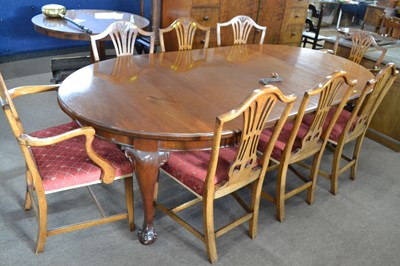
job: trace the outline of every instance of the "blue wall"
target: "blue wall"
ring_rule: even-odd
[[[100,9],[113,10],[140,14],[140,0],[52,0],[0,0],[0,56],[4,56],[37,51],[51,50],[65,48],[80,46],[90,44],[87,42],[66,40],[49,37],[36,32],[30,19],[41,12],[41,6],[48,4],[59,4],[64,5],[67,9]],[[145,0],[145,15],[148,19],[150,17],[151,1]]]

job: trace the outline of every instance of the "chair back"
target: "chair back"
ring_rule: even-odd
[[[395,38],[396,39],[400,39],[400,21],[398,18],[392,17],[384,17],[383,21],[383,25],[381,30],[380,33],[382,36]]]
[[[169,31],[175,30],[176,32],[178,43],[178,50],[182,51],[183,50],[191,50],[196,31],[198,29],[202,30],[206,32],[206,37],[204,43],[204,48],[208,48],[210,32],[210,28],[200,25],[195,19],[188,17],[183,17],[175,20],[171,25],[164,29],[159,29],[161,51],[165,53],[164,33],[171,32]]]
[[[351,34],[345,35],[340,35],[342,34],[337,35],[336,41],[333,49],[335,54],[338,48],[341,39],[350,40],[352,44],[349,57],[348,59],[360,65],[362,59],[364,55],[371,46],[382,52],[375,64],[375,67],[378,67],[381,63],[387,51],[386,47],[380,47],[376,42],[374,38],[370,33],[366,31],[358,30]]]
[[[396,68],[393,63],[389,63],[378,73],[374,79],[368,81],[361,95],[356,102],[351,116],[347,122],[341,137],[347,137],[345,136],[348,132],[351,135],[358,136],[364,133],[368,127],[375,112],[388,91],[392,86],[396,78],[397,74]]]
[[[314,38],[312,38],[312,49],[316,49],[317,48],[319,32],[320,32],[321,25],[324,12],[325,4],[321,4],[320,9],[318,11],[314,4],[309,4],[308,11],[309,9],[310,16],[307,17],[305,23],[306,31],[314,33]]]
[[[25,132],[18,114],[12,101],[13,95],[13,89],[9,92],[7,88],[1,73],[0,74],[0,103],[13,132],[14,136],[17,138]]]
[[[100,61],[99,53],[97,47],[96,41],[103,40],[109,36],[111,39],[117,56],[128,55],[133,55],[135,51],[135,41],[139,34],[150,37],[150,47],[149,52],[150,54],[154,52],[154,40],[155,36],[154,32],[149,32],[145,31],[138,27],[133,23],[129,21],[117,21],[113,23],[109,27],[101,33],[96,35],[91,35],[91,43],[93,54],[95,61]]]
[[[246,44],[250,33],[253,27],[262,32],[260,40],[260,44],[263,44],[266,32],[267,27],[258,25],[251,17],[242,15],[240,15],[233,18],[229,21],[224,23],[217,23],[217,45],[221,47],[221,27],[232,25],[234,43],[232,45],[239,45]]]
[[[236,151],[235,160],[231,163],[228,174],[228,180],[218,190],[218,194],[215,195],[216,198],[229,193],[252,182],[258,178],[262,178],[265,174],[269,159],[276,140],[291,109],[294,101],[297,98],[293,96],[284,96],[278,88],[274,86],[267,86],[263,88],[255,90],[240,104],[234,109],[218,116],[216,119],[211,156],[206,179],[207,193],[214,193],[214,180],[217,168],[219,152],[222,138],[227,132],[224,132],[224,125],[242,116],[241,136]],[[261,164],[265,166],[262,171],[259,166],[260,164],[257,154],[257,148],[261,133],[269,116],[278,102],[284,103],[285,107],[281,115],[273,135],[263,155]]]
[[[291,135],[284,150],[282,158],[289,159],[289,158],[293,161],[297,161],[308,157],[324,148],[334,124],[348,100],[357,81],[350,79],[345,71],[335,71],[332,75],[328,76],[325,80],[312,90],[305,92],[304,96],[294,123]],[[299,131],[302,124],[302,120],[311,97],[319,97],[317,108],[314,113],[313,119],[309,126],[308,130],[304,132]],[[337,110],[331,120],[329,125],[325,131],[324,129],[324,124],[332,105],[336,104],[340,98],[340,101]],[[292,155],[292,148],[297,137],[301,137],[301,144]]]

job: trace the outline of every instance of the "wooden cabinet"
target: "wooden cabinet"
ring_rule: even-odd
[[[302,34],[309,4],[307,0],[260,0],[260,7],[258,13],[258,18],[257,22],[261,25],[267,26],[266,43],[282,44],[298,46],[300,45]]]
[[[211,27],[210,40],[209,46],[212,47],[216,46],[216,29],[215,31],[216,24],[219,20],[220,6],[220,0],[162,0],[161,23],[161,28],[166,28],[179,17],[192,17],[198,21],[203,26]],[[164,35],[165,45],[167,51],[176,50],[178,49],[177,41],[175,32],[171,32]],[[193,45],[193,48],[199,48],[204,47],[205,33],[197,30]]]
[[[308,0],[207,0],[162,0],[161,17],[161,27],[164,28],[171,24],[177,17],[190,16],[196,19],[202,25],[211,27],[210,42],[209,46],[212,47],[216,46],[216,22],[225,22],[238,15],[246,15],[254,19],[260,25],[267,26],[267,31],[265,43],[271,43],[293,45],[299,46],[301,41],[301,36],[307,12],[308,4]],[[221,33],[222,37],[222,45],[229,45],[233,43],[232,30],[228,27],[222,29]],[[171,34],[165,37],[166,46],[167,50],[177,50],[176,37]],[[195,39],[193,47],[198,48],[203,47],[204,37],[200,32]],[[253,31],[249,37],[249,43],[258,43],[261,35],[259,32]]]
[[[301,42],[302,34],[307,13],[308,5],[308,1],[304,0],[291,0],[286,1],[286,5],[283,17],[283,21],[280,32],[279,43],[282,43],[292,45],[297,45]]]

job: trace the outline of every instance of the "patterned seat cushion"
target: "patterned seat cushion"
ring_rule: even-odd
[[[161,168],[198,194],[203,196],[203,191],[211,154],[211,151],[199,151],[197,152],[176,152],[170,153],[169,159]],[[234,161],[236,155],[237,149],[236,147],[220,148],[219,158],[214,183],[219,184],[228,178],[228,172],[230,164]]]
[[[32,152],[36,162],[46,193],[64,190],[89,184],[98,183],[100,179],[101,171],[99,167],[91,161],[86,152],[85,147],[85,136],[79,136],[50,146],[42,147],[32,147]],[[92,146],[95,152],[110,162],[116,171],[116,177],[131,175],[133,171],[132,164],[115,144],[99,138],[95,137]],[[40,138],[45,138],[58,135],[81,127],[75,122],[64,124],[35,132],[29,135]]]
[[[333,140],[333,141],[337,142],[345,127],[352,113],[344,109],[343,109],[338,118],[333,128],[329,137],[329,139]],[[325,131],[327,128],[332,118],[337,110],[337,107],[332,107],[329,111],[326,120],[325,119],[323,130]],[[307,125],[310,126],[314,118],[314,114],[308,114],[310,115],[305,115],[302,122]],[[350,130],[351,132],[354,128],[356,120],[358,119],[356,118]]]
[[[285,123],[275,144],[271,157],[278,161],[281,160],[282,154],[289,139],[295,121]],[[271,137],[273,133],[274,129],[265,129],[261,134],[259,143],[258,148],[259,151],[264,152]],[[310,128],[304,124],[301,124],[294,143],[293,145],[292,152],[300,148],[301,148],[301,142],[304,137],[307,133]]]

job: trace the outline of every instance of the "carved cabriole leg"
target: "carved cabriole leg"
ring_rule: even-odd
[[[153,223],[154,208],[153,205],[154,193],[160,166],[165,163],[168,157],[168,153],[159,151],[151,152],[142,151],[130,148],[126,148],[126,154],[133,157],[135,164],[135,171],[143,203],[144,213],[144,219],[143,226],[138,231],[138,237],[140,242],[145,245],[153,244],[157,237]],[[136,149],[138,148],[135,144]]]

